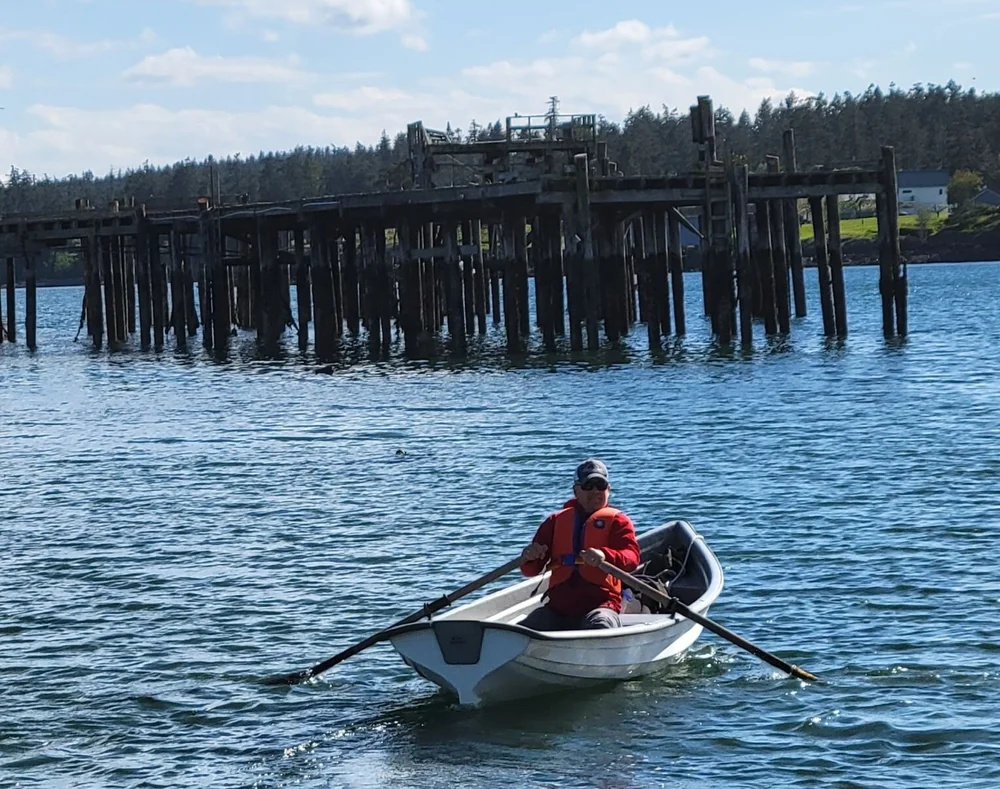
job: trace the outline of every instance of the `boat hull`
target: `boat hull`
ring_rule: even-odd
[[[559,690],[584,687],[645,676],[678,661],[699,637],[703,627],[678,615],[651,613],[624,613],[620,628],[549,632],[528,629],[519,624],[530,612],[543,604],[549,573],[520,582],[442,614],[429,621],[404,625],[386,635],[403,660],[422,676],[457,696],[460,704],[475,706],[528,697]],[[721,565],[689,523],[676,520],[638,536],[644,561],[670,550],[684,555],[680,573],[672,583],[671,592],[696,613],[705,615],[722,590],[723,580]]]
[[[562,633],[544,634],[518,626],[478,623],[482,629],[479,659],[465,663],[449,662],[449,642],[455,638],[446,629],[426,623],[405,628],[389,639],[403,659],[422,676],[455,695],[461,705],[478,706],[525,698],[568,689],[577,689],[644,676],[677,662],[703,631],[700,625],[681,619],[665,627],[627,626],[609,631],[606,637],[596,638],[593,631],[569,631]]]

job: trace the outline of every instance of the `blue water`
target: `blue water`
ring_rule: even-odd
[[[484,340],[479,364],[405,363],[321,366],[298,356],[290,333],[286,360],[256,362],[250,337],[239,338],[229,362],[214,362],[194,342],[190,354],[96,353],[74,342],[81,294],[77,288],[39,290],[39,351],[0,345],[0,787],[712,786],[993,787],[1000,785],[1000,641],[996,630],[1000,594],[1000,362],[997,264],[911,266],[911,336],[904,342],[882,340],[876,268],[850,268],[846,272],[851,336],[841,344],[823,340],[817,302],[784,343],[758,339],[754,353],[716,351],[701,316],[697,275],[687,277],[689,336],[651,358],[639,326],[623,352],[589,361],[534,356],[530,364],[509,363]],[[616,505],[629,511],[641,531],[678,516],[698,527],[723,564],[727,584],[711,616],[736,632],[825,678],[820,686],[788,678],[707,632],[681,665],[640,681],[476,711],[463,709],[410,671],[386,644],[360,654],[308,686],[273,688],[258,681],[269,674],[307,667],[515,556],[545,514],[565,500],[574,464],[593,453],[609,462]]]

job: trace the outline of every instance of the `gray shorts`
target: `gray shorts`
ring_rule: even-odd
[[[599,629],[620,627],[621,623],[618,613],[609,608],[603,607],[594,609],[581,616],[569,616],[556,613],[550,610],[546,605],[531,612],[519,624],[525,627],[540,631],[552,631],[586,629]]]

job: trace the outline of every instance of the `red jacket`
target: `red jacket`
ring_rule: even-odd
[[[604,589],[582,578],[579,573],[574,573],[570,579],[551,588],[548,597],[548,606],[556,613],[575,616],[584,614],[596,608],[606,607],[618,612],[622,609],[620,592]],[[640,554],[633,523],[627,515],[619,512],[608,527],[607,546],[601,549],[609,563],[627,572],[632,572],[639,566]],[[541,524],[532,541],[547,547],[548,551],[543,559],[525,563],[521,568],[523,574],[530,577],[538,575],[545,570],[551,557],[556,512]],[[569,500],[563,507],[576,507],[581,520],[586,520],[586,515],[580,511],[574,498]]]

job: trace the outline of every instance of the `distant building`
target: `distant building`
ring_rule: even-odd
[[[897,173],[898,200],[900,213],[915,214],[921,207],[936,212],[948,211],[947,189],[950,178],[948,170],[902,170]]]
[[[975,196],[972,200],[973,203],[991,206],[1000,206],[1000,193],[997,192],[989,188],[985,188]]]

